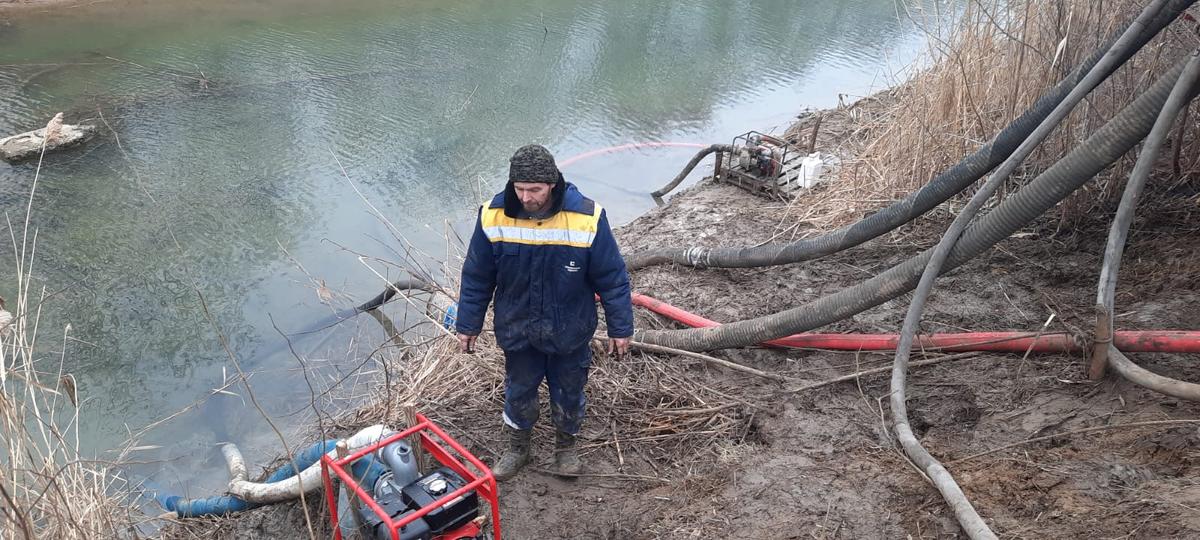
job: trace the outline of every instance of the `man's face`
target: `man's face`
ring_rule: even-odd
[[[513,184],[517,197],[521,202],[525,211],[531,213],[535,213],[543,211],[549,204],[552,186],[551,184],[536,182],[515,182]]]

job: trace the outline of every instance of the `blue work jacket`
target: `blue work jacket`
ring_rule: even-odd
[[[481,208],[463,267],[456,329],[460,334],[477,335],[481,332],[488,305],[495,297],[494,327],[498,344],[503,350],[514,351],[530,347],[552,354],[565,354],[577,350],[591,339],[597,327],[596,294],[604,307],[609,337],[630,338],[634,332],[630,282],[626,268],[602,207],[584,196],[571,184],[560,181],[553,194],[554,213],[541,219],[518,218],[520,205],[511,189],[497,195],[490,204]]]

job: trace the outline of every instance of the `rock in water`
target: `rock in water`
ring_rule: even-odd
[[[37,157],[42,149],[46,128],[35,130],[0,139],[0,158],[11,163],[15,163]],[[56,137],[46,143],[46,153],[82,143],[96,133],[96,127],[92,125],[77,125],[61,124]]]

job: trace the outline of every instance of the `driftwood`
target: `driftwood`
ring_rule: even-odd
[[[56,133],[51,134],[50,140],[45,140],[46,127],[0,139],[0,158],[11,163],[16,163],[35,158],[41,154],[44,145],[46,153],[80,144],[91,138],[96,132],[96,127],[92,125],[76,125],[62,124]]]

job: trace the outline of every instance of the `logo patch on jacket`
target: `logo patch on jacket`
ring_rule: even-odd
[[[571,260],[568,265],[565,265],[564,268],[567,272],[571,272],[572,273],[580,271],[582,268],[578,266],[574,260]]]

